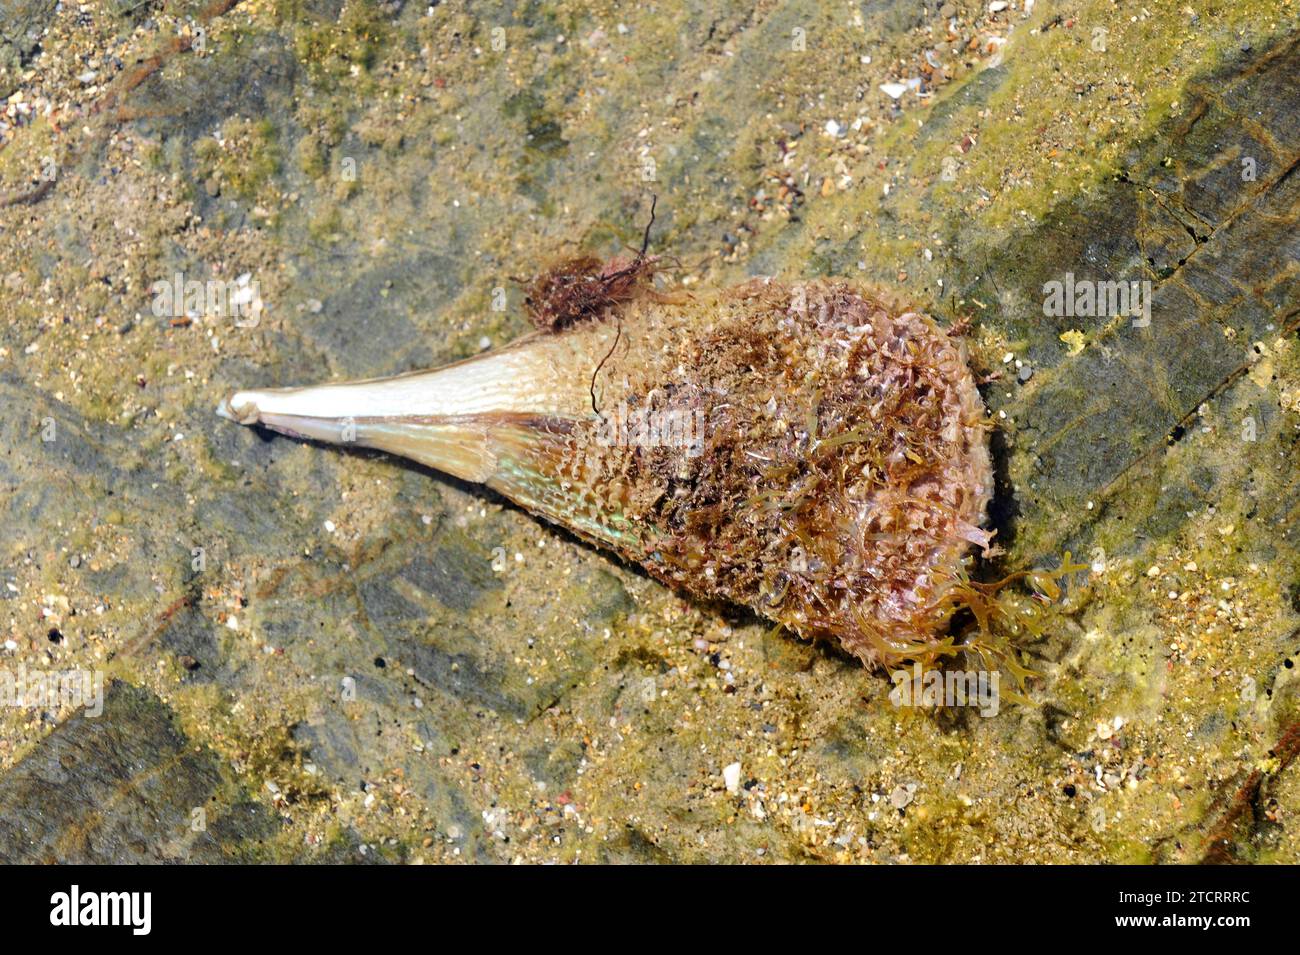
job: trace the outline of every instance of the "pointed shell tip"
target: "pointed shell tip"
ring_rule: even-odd
[[[243,425],[250,425],[260,423],[261,415],[257,402],[253,401],[248,393],[242,392],[235,392],[222,399],[215,411],[219,416]]]

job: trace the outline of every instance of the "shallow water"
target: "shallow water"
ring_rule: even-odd
[[[92,5],[86,13],[29,0],[0,11],[0,227],[0,621],[8,676],[90,675],[92,694],[0,708],[0,859],[138,860],[1196,861],[1213,852],[1248,861],[1300,861],[1296,830],[1285,822],[1298,783],[1282,740],[1298,720],[1291,663],[1300,647],[1299,296],[1295,280],[1296,24],[1273,4],[1150,3],[1134,20],[1097,1],[1076,6],[871,4],[830,10],[812,2],[586,10],[585,5],[290,2]],[[1056,566],[1067,549],[1086,563],[1041,640],[1026,648],[1032,704],[935,712],[892,704],[890,678],[725,609],[693,606],[627,567],[475,489],[397,460],[303,444],[234,427],[212,413],[228,390],[397,373],[468,356],[526,331],[517,283],[559,254],[639,246],[650,194],[659,196],[652,251],[678,259],[670,286],[830,274],[890,285],[950,323],[963,319],[992,417],[1001,482],[993,516],[1006,570]],[[1150,282],[1150,317],[1044,312],[1046,284],[1078,279]],[[160,308],[155,286],[180,276],[181,308]],[[135,780],[107,814],[92,815],[126,775]]]

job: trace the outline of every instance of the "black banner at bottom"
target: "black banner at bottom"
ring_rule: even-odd
[[[556,926],[610,915],[648,941],[658,930],[679,939],[683,931],[718,932],[724,923],[738,940],[755,929],[766,934],[775,915],[792,920],[867,917],[874,933],[894,922],[916,929],[915,917],[934,918],[937,929],[992,933],[1049,920],[1084,938],[1098,933],[1200,932],[1226,943],[1237,933],[1284,925],[1295,869],[1254,867],[1153,868],[1149,867],[869,867],[780,870],[770,867],[692,868],[642,867],[640,871],[594,872],[588,867],[500,870],[483,867],[10,867],[0,872],[8,926],[41,934],[111,937],[121,943],[189,939],[200,933],[206,941],[375,941],[377,931],[475,925],[497,936],[517,932],[534,939],[553,938]]]

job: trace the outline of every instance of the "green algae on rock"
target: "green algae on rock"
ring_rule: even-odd
[[[655,577],[698,597],[742,604],[808,637],[834,639],[869,666],[933,659],[958,649],[947,625],[954,612],[982,598],[964,570],[972,544],[987,548],[992,534],[980,528],[993,487],[984,410],[960,340],[886,293],[835,282],[786,283],[758,280],[727,290],[661,294],[639,279],[643,258],[629,266],[583,267],[588,293],[574,294],[575,282],[540,282],[550,297],[532,306],[541,330],[500,349],[433,371],[351,383],[235,392],[218,409],[225,417],[297,436],[382,449],[494,489],[522,507],[640,565]]]

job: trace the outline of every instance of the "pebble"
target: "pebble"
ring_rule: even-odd
[[[733,762],[725,767],[722,771],[723,780],[728,793],[737,794],[740,788],[741,762]]]
[[[895,787],[889,797],[891,805],[896,809],[903,809],[913,801],[915,792],[918,784],[910,783],[905,785],[901,784]]]

